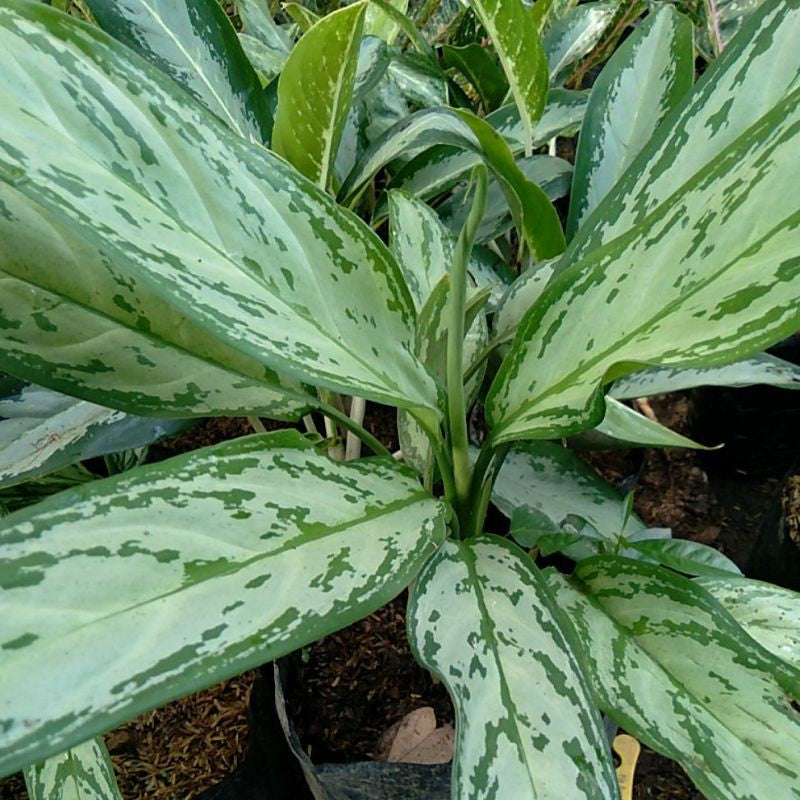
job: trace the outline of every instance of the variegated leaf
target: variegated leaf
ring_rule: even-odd
[[[389,191],[389,246],[401,268],[418,313],[422,311],[432,292],[451,268],[456,238],[442,223],[434,210],[413,196],[398,190]],[[479,260],[480,254],[474,252],[468,264],[468,270],[474,278],[486,273],[486,266]],[[501,280],[494,272],[494,283]]]
[[[450,326],[449,307],[450,274],[445,273],[432,290],[419,314],[417,325],[417,355],[435,376],[445,382],[448,332]],[[398,426],[398,436],[404,461],[414,467],[422,476],[426,486],[432,486],[434,459],[433,450],[427,434],[418,422],[404,409],[399,409],[397,414]],[[463,352],[465,370],[471,370],[476,359],[488,344],[488,330],[486,317],[482,310],[488,296],[488,290],[477,290],[469,285],[465,310],[465,334]],[[467,407],[471,406],[476,398],[484,376],[485,366],[474,371],[464,385]],[[456,243],[443,236],[444,245],[453,251]]]
[[[83,743],[28,768],[24,771],[29,800],[123,800],[117,784],[112,763],[103,741],[98,738]]]
[[[543,46],[546,53],[551,85],[560,85],[567,76],[570,67],[593,50],[599,42],[619,10],[619,4],[612,2],[588,2],[578,6],[549,29],[543,39]]]
[[[743,578],[699,578],[695,581],[718,600],[744,630],[760,644],[780,659],[800,669],[800,594],[772,584]]]
[[[241,21],[244,34],[251,39],[257,41],[272,54],[272,59],[277,64],[283,65],[288,57],[292,47],[291,39],[281,27],[276,24],[271,14],[269,0],[237,0],[236,9]]]
[[[516,278],[506,291],[499,305],[493,321],[492,332],[493,338],[497,340],[506,339],[510,342],[526,314],[547,286],[554,272],[557,259],[549,259],[534,265]]]
[[[562,159],[544,155],[517,158],[517,164],[527,179],[542,189],[552,202],[568,194],[572,168],[570,163]],[[494,240],[506,232],[513,225],[508,202],[498,182],[493,178],[489,183],[487,194],[486,209],[476,235],[476,242],[486,242]],[[451,232],[457,233],[464,226],[470,207],[468,200],[468,186],[456,190],[443,202],[437,206],[437,211]]]
[[[85,0],[101,27],[127,46],[135,50],[185,88],[239,135],[260,142],[268,142],[272,125],[272,116],[257,77],[237,38],[235,31],[220,5],[205,0]]]
[[[744,387],[761,384],[787,389],[800,389],[800,366],[765,353],[745,360],[718,367],[691,369],[654,368],[634,373],[624,377],[614,383],[609,392],[610,396],[619,399],[626,399],[679,391],[699,386],[715,386]]]
[[[619,798],[606,736],[559,612],[534,564],[521,551],[498,537],[481,536],[471,540],[446,543],[428,563],[413,586],[408,611],[409,638],[419,661],[444,681],[457,709],[456,753],[453,768],[453,798],[478,800],[534,797],[546,800]]]
[[[413,354],[413,309],[398,268],[385,247],[363,224],[275,156],[233,134],[165,77],[108,37],[42,5],[12,0],[0,10],[0,57],[7,80],[0,88],[0,101],[6,110],[0,124],[0,180],[13,186],[35,204],[45,208],[76,237],[103,251],[121,280],[141,284],[160,301],[217,340],[252,360],[290,375],[353,394],[400,405],[436,407],[436,385]],[[67,299],[75,300],[68,282],[53,269],[44,270],[36,290],[52,292],[56,283],[67,283]],[[146,307],[136,323],[144,331],[153,321]],[[23,286],[26,282],[24,264],[13,277]],[[58,325],[59,319],[48,313],[47,324]],[[185,345],[191,354],[196,346],[191,340]],[[92,296],[89,307],[101,301]]]
[[[400,29],[399,24],[378,7],[375,3],[370,3],[367,9],[365,24],[365,32],[369,35],[380,38],[388,44],[393,44]],[[409,4],[409,0],[386,0],[401,14],[406,14]]]
[[[278,85],[278,103],[271,148],[282,155],[302,173],[323,188],[328,188],[337,151],[351,103],[366,9],[366,2],[357,2],[324,17],[307,32],[293,49],[281,73]]]
[[[747,18],[758,11],[764,0],[714,0],[710,3],[706,0],[702,9],[705,13],[707,20],[709,37],[713,48],[716,53],[721,52],[731,39],[739,30]]]
[[[487,413],[496,441],[569,435],[596,423],[603,416],[602,384],[644,365],[713,366],[750,356],[798,329],[800,285],[800,241],[795,233],[800,222],[800,163],[795,157],[800,127],[800,70],[797,87],[776,98],[760,119],[727,144],[726,148],[623,236],[571,263],[554,279],[525,318],[517,338],[487,396]],[[780,38],[773,22],[770,37],[761,29],[763,20],[753,20],[754,38],[778,60]],[[584,225],[589,228],[616,208],[616,188]],[[646,208],[653,194],[653,182],[625,201]],[[746,49],[728,71],[751,72]],[[800,2],[781,18],[800,29]],[[737,109],[732,99],[716,122],[719,128]],[[706,91],[706,81],[686,101],[688,108]],[[630,186],[638,158],[618,185]],[[654,158],[666,175],[671,172],[662,155]],[[682,174],[684,162],[671,156],[668,161]],[[733,117],[728,127],[738,128],[741,121]],[[641,155],[653,156],[650,142]]]
[[[76,462],[126,449],[138,448],[185,429],[188,423],[183,420],[157,419],[138,417],[34,386],[26,386],[16,395],[0,398],[0,487],[9,486],[62,468]]]
[[[298,26],[303,33],[307,32],[320,18],[318,15],[300,3],[296,2],[282,3],[283,9],[286,13]]]
[[[581,641],[595,696],[603,711],[619,725],[653,749],[679,762],[708,800],[761,800],[766,797],[794,800],[800,796],[798,753],[800,715],[791,705],[800,695],[800,673],[759,647],[709,594],[690,580],[659,568],[624,559],[601,556],[578,564],[577,573],[585,586],[548,570],[546,581],[560,607],[568,614]]]
[[[321,455],[295,430],[236,440],[65,492],[4,519],[0,533],[0,584],[3,600],[0,641],[3,657],[3,685],[0,694],[0,776],[64,750],[149,709],[294,650],[379,608],[407,584],[445,536],[444,507],[423,491],[415,477],[391,459],[336,463]]]
[[[436,145],[447,145],[472,152],[485,161],[500,183],[521,234],[535,255],[540,258],[553,256],[562,252],[564,245],[563,233],[557,213],[544,192],[524,177],[504,139],[485,121],[467,112],[441,108],[419,111],[394,126],[369,149],[351,173],[340,193],[340,200],[350,203],[381,167],[401,155],[410,157]]]
[[[691,93],[670,113],[596,211],[587,220],[570,244],[562,262],[565,266],[576,261],[595,248],[612,241],[629,231],[675,195],[692,177],[709,172],[726,154],[733,160],[737,141],[800,84],[800,51],[793,46],[800,36],[800,4],[795,0],[765,0],[760,11],[746,25],[748,30],[728,46],[720,58],[706,70]]]
[[[78,237],[66,225],[7,185],[0,186],[0,368],[55,390],[136,414],[167,417],[186,417],[253,414],[280,419],[298,419],[315,399],[293,384],[205,332],[140,283],[116,269],[101,252]]]
[[[508,453],[498,473],[492,492],[492,501],[505,516],[512,518],[521,510],[532,519],[538,520],[543,530],[564,531],[571,516],[587,522],[603,540],[605,549],[617,551],[622,533],[629,539],[635,539],[646,530],[646,526],[634,513],[625,518],[623,497],[596,474],[571,451],[555,443],[541,442],[518,444]],[[567,554],[577,556],[579,552],[566,550]]]
[[[537,27],[520,0],[469,0],[469,4],[485,29],[498,56],[519,112],[525,133],[525,153],[530,156],[533,146],[533,130],[545,107],[548,85],[547,61]]]
[[[424,55],[413,52],[396,53],[389,64],[387,72],[401,93],[408,102],[417,106],[424,107],[441,106],[447,103],[448,91],[447,76],[435,61]]]
[[[668,6],[663,6],[653,11],[636,29],[607,62],[593,86],[576,153],[567,231],[570,238],[606,195],[649,139],[665,116],[691,89],[694,76],[694,59],[691,21]]]
[[[415,157],[392,177],[389,188],[400,188],[423,199],[429,199],[445,191],[466,178],[470,171],[480,160],[480,156],[470,151],[459,150],[447,145],[440,145],[429,148]],[[579,127],[587,102],[587,96],[580,92],[560,90],[550,90],[544,112],[533,130],[533,146],[539,147],[555,136],[574,134]],[[513,104],[501,108],[484,118],[504,138],[515,155],[524,151],[524,132],[518,109]],[[374,215],[376,220],[386,215],[386,205],[379,200]]]

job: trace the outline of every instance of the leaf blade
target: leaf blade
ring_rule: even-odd
[[[335,159],[352,99],[359,49],[367,6],[362,2],[347,6],[324,17],[305,34],[291,52],[281,73],[278,84],[278,105],[273,132],[272,147],[308,178],[324,188],[329,185]]]
[[[0,775],[49,756],[159,704],[191,692],[287,652],[347,624],[383,604],[402,589],[445,536],[444,509],[403,469],[390,459],[337,464],[320,455],[294,431],[244,438],[91,484],[87,489],[62,493],[2,520],[0,578],[9,612],[0,623],[4,662]],[[70,690],[52,694],[52,656],[59,652],[59,683]],[[77,575],[93,574],[90,584]]]
[[[577,798],[618,798],[618,790],[610,764],[608,744],[584,683],[580,667],[559,624],[559,618],[533,564],[515,548],[496,537],[480,536],[468,541],[446,543],[424,569],[414,587],[408,610],[409,638],[419,660],[443,679],[457,707],[456,755],[453,767],[453,796],[461,799],[526,795],[547,798],[563,797],[563,787],[569,784]],[[530,684],[549,687],[532,703]],[[444,611],[457,605],[459,614],[451,616]]]

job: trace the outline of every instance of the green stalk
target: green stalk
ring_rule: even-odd
[[[455,505],[460,516],[469,508],[470,491],[472,471],[469,461],[468,438],[464,384],[464,362],[463,355],[467,277],[467,265],[477,231],[485,211],[488,177],[486,166],[480,163],[473,169],[472,176],[475,187],[471,209],[457,241],[450,273],[449,321],[447,347],[447,383],[449,426],[454,476]]]
[[[391,452],[375,437],[355,421],[351,419],[349,415],[332,405],[320,402],[317,407],[325,416],[337,422],[346,430],[351,431],[363,441],[376,455],[391,457]]]
[[[496,448],[491,447],[490,441],[481,450],[473,472],[470,492],[472,499],[470,510],[465,527],[462,533],[463,538],[480,534],[482,530],[491,497],[491,493],[495,479],[510,447],[510,443],[503,444]]]

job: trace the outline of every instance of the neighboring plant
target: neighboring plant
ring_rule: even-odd
[[[683,444],[620,402],[664,383],[797,381],[796,369],[756,354],[797,329],[800,288],[800,172],[796,155],[800,125],[800,1],[766,0],[694,86],[691,24],[669,7],[656,6],[607,62],[589,98],[549,87],[548,60],[563,75],[571,57],[555,22],[579,11],[569,3],[471,2],[471,12],[498,58],[460,41],[438,55],[395,5],[357,3],[321,17],[294,7],[299,44],[253,0],[240,1],[242,40],[214,3],[86,0],[105,32],[31,0],[7,0],[0,10],[0,366],[12,376],[129,414],[173,419],[242,415],[326,425],[327,438],[289,430],[245,437],[64,491],[5,517],[0,534],[0,775],[24,768],[33,800],[85,783],[100,797],[117,796],[99,734],[149,709],[290,652],[363,617],[409,586],[408,636],[419,661],[443,679],[457,708],[453,798],[618,798],[619,791],[600,711],[652,748],[680,762],[708,798],[800,798],[798,596],[745,579],[721,553],[649,528],[559,441],[594,429],[616,440]],[[562,186],[570,172],[532,150],[581,124],[565,237],[541,175]],[[365,401],[397,407],[404,465],[362,427]],[[559,550],[578,563],[572,576],[536,566],[535,556]],[[492,255],[524,268],[506,292],[499,291]],[[484,528],[490,502],[511,518],[510,538]],[[488,432],[480,443],[467,433],[479,397]],[[389,218],[389,248],[361,217],[378,228]],[[507,86],[515,104],[491,110]],[[363,442],[376,456],[355,458]]]

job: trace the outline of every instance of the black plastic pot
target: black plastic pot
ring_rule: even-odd
[[[197,800],[386,800],[450,800],[450,764],[426,765],[373,762],[315,765],[305,753],[288,719],[283,692],[285,683],[292,680],[292,670],[288,659],[277,665],[269,664],[262,668],[254,686],[249,709],[250,724],[247,756],[241,767],[226,780],[199,795]]]

